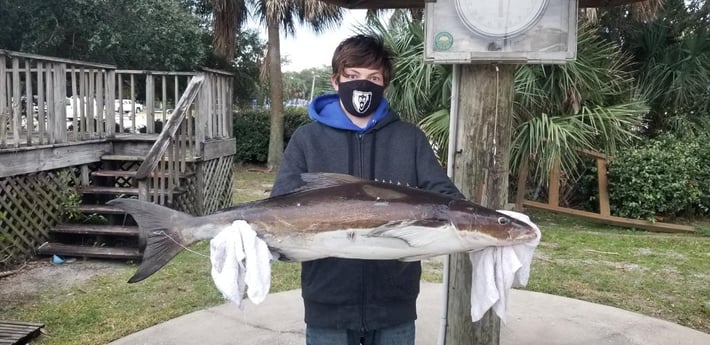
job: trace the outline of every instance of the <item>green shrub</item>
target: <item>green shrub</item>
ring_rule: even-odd
[[[657,216],[667,217],[700,215],[707,214],[710,206],[710,173],[707,169],[710,165],[710,145],[707,137],[682,140],[670,136],[648,142],[642,146],[619,153],[610,163],[608,172],[610,207],[613,214],[618,216],[652,220]]]
[[[695,175],[695,180],[700,190],[700,201],[698,207],[698,213],[702,212],[706,215],[710,214],[710,135],[706,135],[697,139],[697,151],[694,155],[698,158],[698,169],[696,177]]]
[[[307,109],[303,107],[285,107],[284,132],[284,145],[288,143],[288,141],[291,137],[297,128],[306,123],[310,122],[310,119],[307,113]]]
[[[238,162],[260,164],[266,163],[268,156],[268,151],[270,132],[270,117],[268,109],[260,111],[242,111],[234,113],[233,130],[237,148],[235,156],[235,160]],[[297,107],[286,107],[284,117],[284,145],[287,144],[294,131],[301,125],[310,121],[305,108]]]

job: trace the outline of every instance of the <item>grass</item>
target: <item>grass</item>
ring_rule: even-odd
[[[195,253],[183,252],[153,277],[137,284],[125,283],[135,270],[135,266],[128,266],[109,275],[101,275],[93,278],[79,289],[67,289],[60,291],[48,291],[37,301],[23,307],[16,316],[20,320],[41,320],[48,332],[47,336],[40,337],[34,344],[74,344],[80,339],[87,344],[102,344],[150,326],[162,320],[166,320],[210,306],[218,305],[223,302],[209,276],[209,260],[201,257],[195,258]],[[209,251],[206,243],[199,243],[192,249],[205,253]]]
[[[531,269],[531,276],[527,289],[547,293],[575,298],[616,307],[663,319],[706,332],[710,332],[710,245],[710,237],[699,235],[663,234],[625,230],[582,222],[571,218],[555,216],[547,213],[532,213],[532,219],[543,228],[543,239],[537,250]]]
[[[531,218],[543,230],[543,239],[536,252],[527,289],[609,305],[670,321],[705,332],[710,332],[710,237],[701,235],[658,234],[623,230],[542,212],[530,212]],[[209,259],[191,252],[183,252],[155,275],[138,284],[125,284],[136,268],[131,264],[110,274],[97,276],[79,288],[55,290],[43,293],[39,300],[5,311],[0,305],[0,313],[4,317],[45,323],[49,334],[38,338],[34,345],[74,344],[81,338],[83,344],[102,344],[178,316],[225,302],[211,281]],[[239,166],[235,174],[234,203],[267,197],[275,174]],[[300,268],[299,264],[278,262],[273,265],[271,293],[298,288],[300,283]],[[441,282],[442,264],[441,260],[428,260],[423,263],[425,281]],[[201,255],[208,255],[208,242],[201,242],[190,248]],[[695,225],[702,229],[710,229],[710,222],[700,222]]]
[[[2,311],[3,318],[23,320],[41,320],[47,330],[48,334],[37,339],[33,344],[103,344],[167,320],[195,311],[226,303],[212,282],[209,259],[196,254],[209,255],[209,242],[202,241],[189,248],[195,252],[184,251],[162,269],[148,279],[136,284],[126,284],[127,279],[135,272],[135,266],[126,266],[109,275],[96,276],[79,288],[66,289],[43,293],[40,299],[22,306],[16,310]],[[272,293],[297,288],[299,279],[299,268],[297,264],[277,262],[273,267]]]

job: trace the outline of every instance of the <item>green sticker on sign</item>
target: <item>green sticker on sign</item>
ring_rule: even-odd
[[[448,32],[440,32],[435,35],[434,40],[434,44],[435,50],[446,50],[450,49],[453,45],[453,36]]]

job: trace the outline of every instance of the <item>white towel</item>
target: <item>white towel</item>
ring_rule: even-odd
[[[210,241],[210,258],[212,265],[211,275],[216,286],[225,298],[241,306],[242,297],[246,288],[248,297],[254,304],[262,303],[268,294],[270,286],[272,256],[265,242],[257,237],[250,225],[241,219],[233,222],[231,226],[221,232]]]
[[[470,258],[472,265],[471,307],[471,317],[474,322],[480,320],[491,307],[501,320],[505,322],[509,292],[512,287],[522,287],[526,285],[529,277],[531,261],[535,250],[540,241],[541,234],[539,228],[524,214],[512,211],[498,210],[500,212],[529,224],[533,227],[538,235],[536,239],[526,243],[513,246],[497,247],[490,247],[470,253]]]

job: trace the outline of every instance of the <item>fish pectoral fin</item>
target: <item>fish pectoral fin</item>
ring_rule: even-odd
[[[422,220],[413,222],[403,223],[393,226],[386,226],[374,229],[366,235],[369,237],[382,237],[400,239],[406,243],[411,247],[422,247],[435,242],[442,235],[434,230],[448,226],[450,222],[442,220]]]
[[[431,255],[426,255],[412,256],[400,258],[399,261],[406,262],[410,262],[419,261],[437,256],[439,256],[435,254],[429,254]]]

